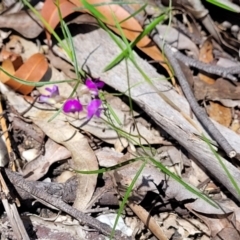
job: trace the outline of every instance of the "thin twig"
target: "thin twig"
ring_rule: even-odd
[[[232,158],[236,156],[236,152],[221,133],[219,131],[215,126],[209,119],[205,111],[200,107],[199,106],[194,96],[186,78],[171,48],[165,41],[161,39],[158,33],[152,33],[152,37],[154,41],[166,56],[174,71],[175,76],[177,77],[183,91],[187,99],[192,110],[195,114],[196,116],[202,124],[207,130],[210,134],[218,143],[230,158]]]
[[[226,68],[219,66],[208,64],[192,58],[186,56],[177,50],[175,49],[174,51],[172,50],[171,49],[172,55],[185,64],[203,71],[209,73],[218,75],[224,77],[222,78],[227,78],[233,81],[237,81],[237,78],[232,74],[239,74],[240,72],[240,68],[238,67],[230,67]]]

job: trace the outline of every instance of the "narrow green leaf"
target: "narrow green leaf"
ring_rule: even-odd
[[[208,203],[216,208],[219,208],[219,206],[211,199],[206,196],[197,189],[194,188],[182,180],[180,177],[173,173],[169,170],[162,164],[154,159],[155,158],[150,157],[149,158],[153,163],[156,166],[169,176],[171,177],[178,182],[183,186],[189,191],[191,192]]]
[[[105,20],[106,18],[105,16],[94,7],[95,6],[87,2],[89,1],[86,0],[81,0],[81,1],[86,9],[94,16],[99,19]]]
[[[126,21],[131,18],[132,18],[142,11],[144,11],[147,5],[148,4],[144,4],[143,6],[136,11],[130,15],[128,15],[130,16],[120,22],[120,24]]]
[[[136,39],[130,43],[130,47],[132,48],[136,46],[136,45],[140,40],[151,32],[156,26],[158,24],[164,20],[166,16],[165,17],[165,12],[164,14],[159,16],[159,17],[155,19],[144,29],[142,33],[140,33]],[[128,56],[129,49],[127,48],[126,48],[110,63],[105,67],[103,71],[108,71],[114,67],[121,62],[124,58]]]
[[[236,10],[232,5],[231,7],[232,3],[230,2],[223,1],[217,0],[208,0],[206,1],[216,6],[227,10],[230,11],[234,12],[239,13],[239,10]]]
[[[236,190],[239,196],[240,196],[240,189],[237,183],[234,179],[234,178],[229,171],[225,165],[220,155],[216,152],[212,146],[212,145],[209,139],[203,134],[202,135],[202,136],[205,142],[206,142],[213,153],[218,160],[220,164],[226,173],[229,179]]]
[[[63,80],[47,82],[36,82],[29,80],[30,81],[23,80],[14,76],[10,74],[5,70],[1,67],[0,66],[0,71],[4,72],[6,75],[18,82],[23,84],[31,86],[40,87],[46,85],[50,85],[62,83],[74,82],[78,81],[75,79]]]
[[[110,239],[113,239],[114,234],[117,224],[122,212],[123,212],[125,206],[127,202],[133,188],[139,177],[145,166],[147,162],[147,159],[145,159],[145,160],[137,172],[128,188],[127,189],[126,193],[125,193],[122,201],[120,205],[120,207],[118,211],[117,216],[114,223],[113,229],[110,236]]]
[[[50,25],[41,15],[27,0],[22,0],[23,4],[27,6],[40,20],[44,25],[47,30],[53,35],[58,42],[60,46],[64,49],[67,54],[68,50],[62,42],[62,41],[55,31],[54,30]]]
[[[112,2],[104,2],[92,4],[91,5],[95,7],[102,6],[104,6],[109,5],[107,6],[114,5],[126,5],[135,4],[139,4],[139,2],[137,1],[115,1],[115,0]],[[74,9],[79,10],[87,9],[86,7],[79,7]]]
[[[121,167],[125,166],[137,161],[145,159],[142,157],[136,157],[138,158],[134,158],[121,163],[110,167],[103,168],[96,170],[89,171],[73,170],[76,172],[82,174],[90,175],[93,174],[99,174],[115,170],[120,168]]]

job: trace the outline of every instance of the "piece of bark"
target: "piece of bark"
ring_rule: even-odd
[[[47,192],[49,194],[62,199],[64,202],[69,203],[73,203],[76,197],[77,182],[77,178],[76,177],[72,177],[64,183],[60,183],[50,182],[52,183],[46,182],[40,182],[36,181],[35,184],[40,189],[43,191]],[[35,199],[32,195],[27,192],[16,186],[15,185],[15,189],[21,198],[21,199],[25,200],[30,199]],[[19,175],[17,173],[6,171],[6,173],[10,181],[12,182],[15,175]]]
[[[91,69],[91,73],[95,78],[99,77],[104,80],[107,84],[121,92],[127,93],[129,86],[131,90],[131,96],[134,101],[145,110],[154,121],[174,138],[194,156],[199,162],[202,165],[240,201],[240,197],[218,161],[206,143],[199,137],[200,133],[184,118],[182,114],[174,109],[162,99],[146,81],[136,69],[130,61],[128,61],[129,77],[130,86],[128,84],[126,64],[123,60],[120,64],[104,74],[103,70],[121,51],[105,31],[99,29],[85,34],[82,33],[74,37],[74,42],[78,61],[80,65],[88,58],[86,65]],[[154,80],[155,86],[161,91],[182,110],[188,115],[189,113],[189,106],[184,97],[178,95],[172,88],[168,81]],[[216,126],[238,153],[240,152],[240,136],[228,129],[214,122]],[[135,60],[144,73],[151,79],[163,79],[163,76],[159,75],[154,68],[150,66],[147,62],[135,55]],[[238,185],[240,185],[240,171],[227,161],[223,160],[225,166],[234,178]],[[199,123],[194,117],[193,122],[201,128]],[[89,57],[89,52],[93,53]]]

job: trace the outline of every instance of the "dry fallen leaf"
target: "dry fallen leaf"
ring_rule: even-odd
[[[29,117],[35,124],[39,126],[46,135],[56,142],[66,147],[71,153],[72,158],[70,162],[71,167],[76,170],[86,171],[97,170],[98,168],[98,163],[95,155],[93,151],[89,145],[87,138],[82,135],[79,131],[70,125],[66,120],[66,116],[61,113],[51,121],[48,120],[55,114],[51,111],[47,111],[41,110],[42,106],[43,105],[39,104],[40,109],[36,108],[32,108],[24,115]],[[74,207],[80,210],[84,210],[91,199],[95,189],[97,177],[97,174],[86,175],[78,173],[78,187],[76,195],[76,199],[74,203]],[[16,110],[20,112],[24,109],[28,108],[31,105],[25,101],[22,97],[18,95],[14,92],[7,92],[8,100],[9,98],[11,104]]]
[[[231,123],[232,119],[232,116],[231,109],[220,104],[219,103],[210,101],[209,104],[211,105],[207,106],[207,112],[210,117],[221,124],[227,127],[229,127]]]
[[[40,81],[47,71],[48,69],[48,64],[44,55],[39,53],[35,53],[37,54],[32,55],[28,60],[15,71],[13,64],[8,59],[4,61],[2,66],[4,70],[8,72],[10,74],[19,79],[31,82],[36,82]],[[13,89],[21,93],[26,94],[26,95],[30,93],[34,87],[34,86],[23,84],[8,76],[2,72],[1,71],[0,80],[0,81],[4,83]]]
[[[35,14],[30,11],[21,11],[19,12],[10,14],[2,15],[0,17],[0,27],[2,28],[6,28],[13,29],[18,32],[22,35],[27,38],[34,38],[38,36],[43,30],[42,24],[41,23],[35,15]]]
[[[210,117],[228,128],[232,120],[231,109],[223,106],[219,103],[211,101],[209,101],[209,106],[207,106],[207,111]],[[200,50],[199,59],[201,61],[205,63],[212,63],[214,59],[213,56],[213,45],[210,39],[207,39],[203,44]],[[201,73],[198,74],[199,79],[208,85],[214,85],[214,91],[216,91],[215,79],[214,79],[208,75]],[[196,91],[196,86],[195,88],[195,93]]]
[[[42,17],[47,21],[50,26],[54,29],[60,21],[58,8],[56,6],[55,2],[52,0],[46,0],[42,9],[41,12]],[[62,18],[63,18],[67,16],[75,11],[75,5],[70,2],[66,0],[58,0],[59,8],[61,10],[61,14]],[[46,33],[48,42],[50,39],[50,34],[48,30]],[[46,29],[48,29],[47,26]]]
[[[63,114],[58,115],[55,119],[50,122],[47,121],[53,114],[46,111],[40,111],[32,116],[33,121],[52,139],[60,144],[64,146],[71,152],[72,160],[70,161],[70,165],[74,170],[89,171],[98,169],[98,165],[96,157],[93,151],[89,145],[87,139],[77,130],[69,125],[67,122],[63,121],[61,116],[59,116]],[[76,199],[74,203],[74,207],[80,210],[85,210],[85,209],[93,194],[95,190],[96,182],[97,178],[97,174],[85,175],[81,174],[77,174],[79,183],[77,193]]]
[[[210,39],[206,39],[200,49],[199,56],[199,60],[205,63],[210,63],[214,60],[213,57],[213,47],[212,43]],[[201,80],[209,84],[214,84],[215,80],[209,76],[205,74],[199,73],[198,75]]]
[[[194,57],[194,58],[198,58],[199,54],[199,52],[198,48],[194,42],[189,38],[185,35],[181,33],[181,32],[170,26],[164,25],[160,25],[160,24],[156,27],[161,36],[164,36],[165,41],[169,43],[172,46],[180,50],[189,50]]]
[[[26,164],[23,169],[22,173],[25,177],[26,179],[34,181],[38,180],[46,174],[50,166],[55,162],[69,158],[71,154],[66,148],[56,143],[50,139],[49,138],[45,145],[45,154],[40,156],[36,159]]]

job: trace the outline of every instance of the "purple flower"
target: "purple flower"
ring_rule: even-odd
[[[100,107],[102,103],[102,101],[98,99],[93,99],[89,104],[87,107],[87,114],[88,118],[90,118],[94,116],[95,114],[98,117],[100,117],[101,111]]]
[[[86,79],[86,80],[85,84],[92,94],[96,96],[98,95],[98,90],[103,88],[103,87],[105,83],[102,81],[98,79],[94,81],[90,79]]]
[[[50,88],[46,87],[45,90],[46,90],[50,93],[49,97],[54,97],[58,95],[59,95],[59,90],[57,85],[53,85],[52,88]]]
[[[59,90],[57,85],[53,85],[52,88],[47,87],[44,89],[50,93],[46,95],[42,94],[40,96],[38,100],[39,102],[44,103],[54,104],[55,102],[53,98],[57,97],[58,95],[59,97]]]
[[[82,111],[83,108],[82,105],[79,100],[75,99],[69,99],[64,103],[63,107],[63,111],[66,113],[73,113]]]

